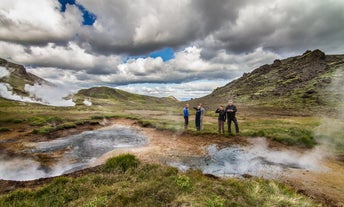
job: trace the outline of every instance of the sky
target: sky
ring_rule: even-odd
[[[135,93],[161,97],[174,96],[180,100],[201,97],[264,64],[271,64],[274,60],[302,54],[307,50],[319,49],[328,54],[344,54],[344,0],[338,0],[180,0],[176,1],[164,0],[118,0],[114,1],[96,0],[0,0],[0,57],[24,65],[28,71],[64,88],[75,90],[97,86],[109,86]]]

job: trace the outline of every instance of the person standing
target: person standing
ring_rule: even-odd
[[[203,120],[205,113],[205,109],[202,104],[203,103],[198,104],[200,105],[201,112],[200,123],[200,129],[203,129]]]
[[[189,104],[186,104],[183,110],[184,120],[184,129],[188,129],[189,119]]]
[[[201,127],[201,106],[199,105],[196,107],[192,107],[196,110],[195,119],[195,123],[197,131],[200,131]]]
[[[224,106],[220,106],[215,112],[219,114],[218,117],[218,133],[221,134],[221,133],[224,134],[224,124],[226,120],[226,113],[223,107]]]
[[[238,135],[239,131],[239,128],[238,123],[236,117],[237,107],[234,105],[232,100],[229,100],[225,110],[227,114],[228,133],[231,134],[231,124],[232,120],[235,126],[236,132]]]

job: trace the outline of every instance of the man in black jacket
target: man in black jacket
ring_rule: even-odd
[[[200,131],[201,127],[201,105],[196,106],[198,107],[192,107],[196,110],[195,119],[195,123],[197,131]]]
[[[239,131],[239,128],[237,120],[235,115],[237,111],[237,109],[235,105],[233,105],[233,101],[231,100],[229,100],[225,110],[227,114],[228,133],[231,134],[231,122],[233,121],[235,125],[236,132],[238,135]]]

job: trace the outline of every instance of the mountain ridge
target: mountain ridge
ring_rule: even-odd
[[[239,78],[230,82],[224,86],[215,89],[211,94],[195,99],[188,101],[193,104],[204,103],[210,107],[215,107],[221,103],[225,104],[230,98],[241,104],[250,105],[271,106],[275,106],[283,108],[310,108],[316,106],[335,106],[342,98],[340,89],[334,89],[331,84],[334,82],[334,76],[336,72],[343,73],[344,69],[344,55],[325,55],[325,53],[319,50],[311,51],[309,50],[301,55],[287,58],[282,60],[277,59],[271,64],[265,64],[253,70],[249,73],[245,73]]]
[[[3,75],[5,76],[0,77],[0,82],[6,84],[11,87],[12,92],[18,95],[23,96],[29,96],[29,92],[25,91],[25,86],[26,84],[33,85],[37,84],[40,85],[44,84],[46,85],[53,86],[53,84],[31,73],[27,72],[24,66],[19,64],[14,63],[6,60],[7,59],[0,58],[0,69],[1,67],[4,69],[8,71],[8,75]]]

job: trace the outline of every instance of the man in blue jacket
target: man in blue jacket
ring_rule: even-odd
[[[186,104],[183,110],[184,118],[184,128],[187,129],[188,128],[189,118],[189,112],[188,107],[189,109],[189,104]]]
[[[229,100],[225,110],[227,114],[228,133],[231,134],[231,123],[233,120],[235,127],[237,135],[239,132],[239,128],[237,120],[235,114],[236,116],[237,109],[235,105],[233,105],[233,101],[231,100]]]

